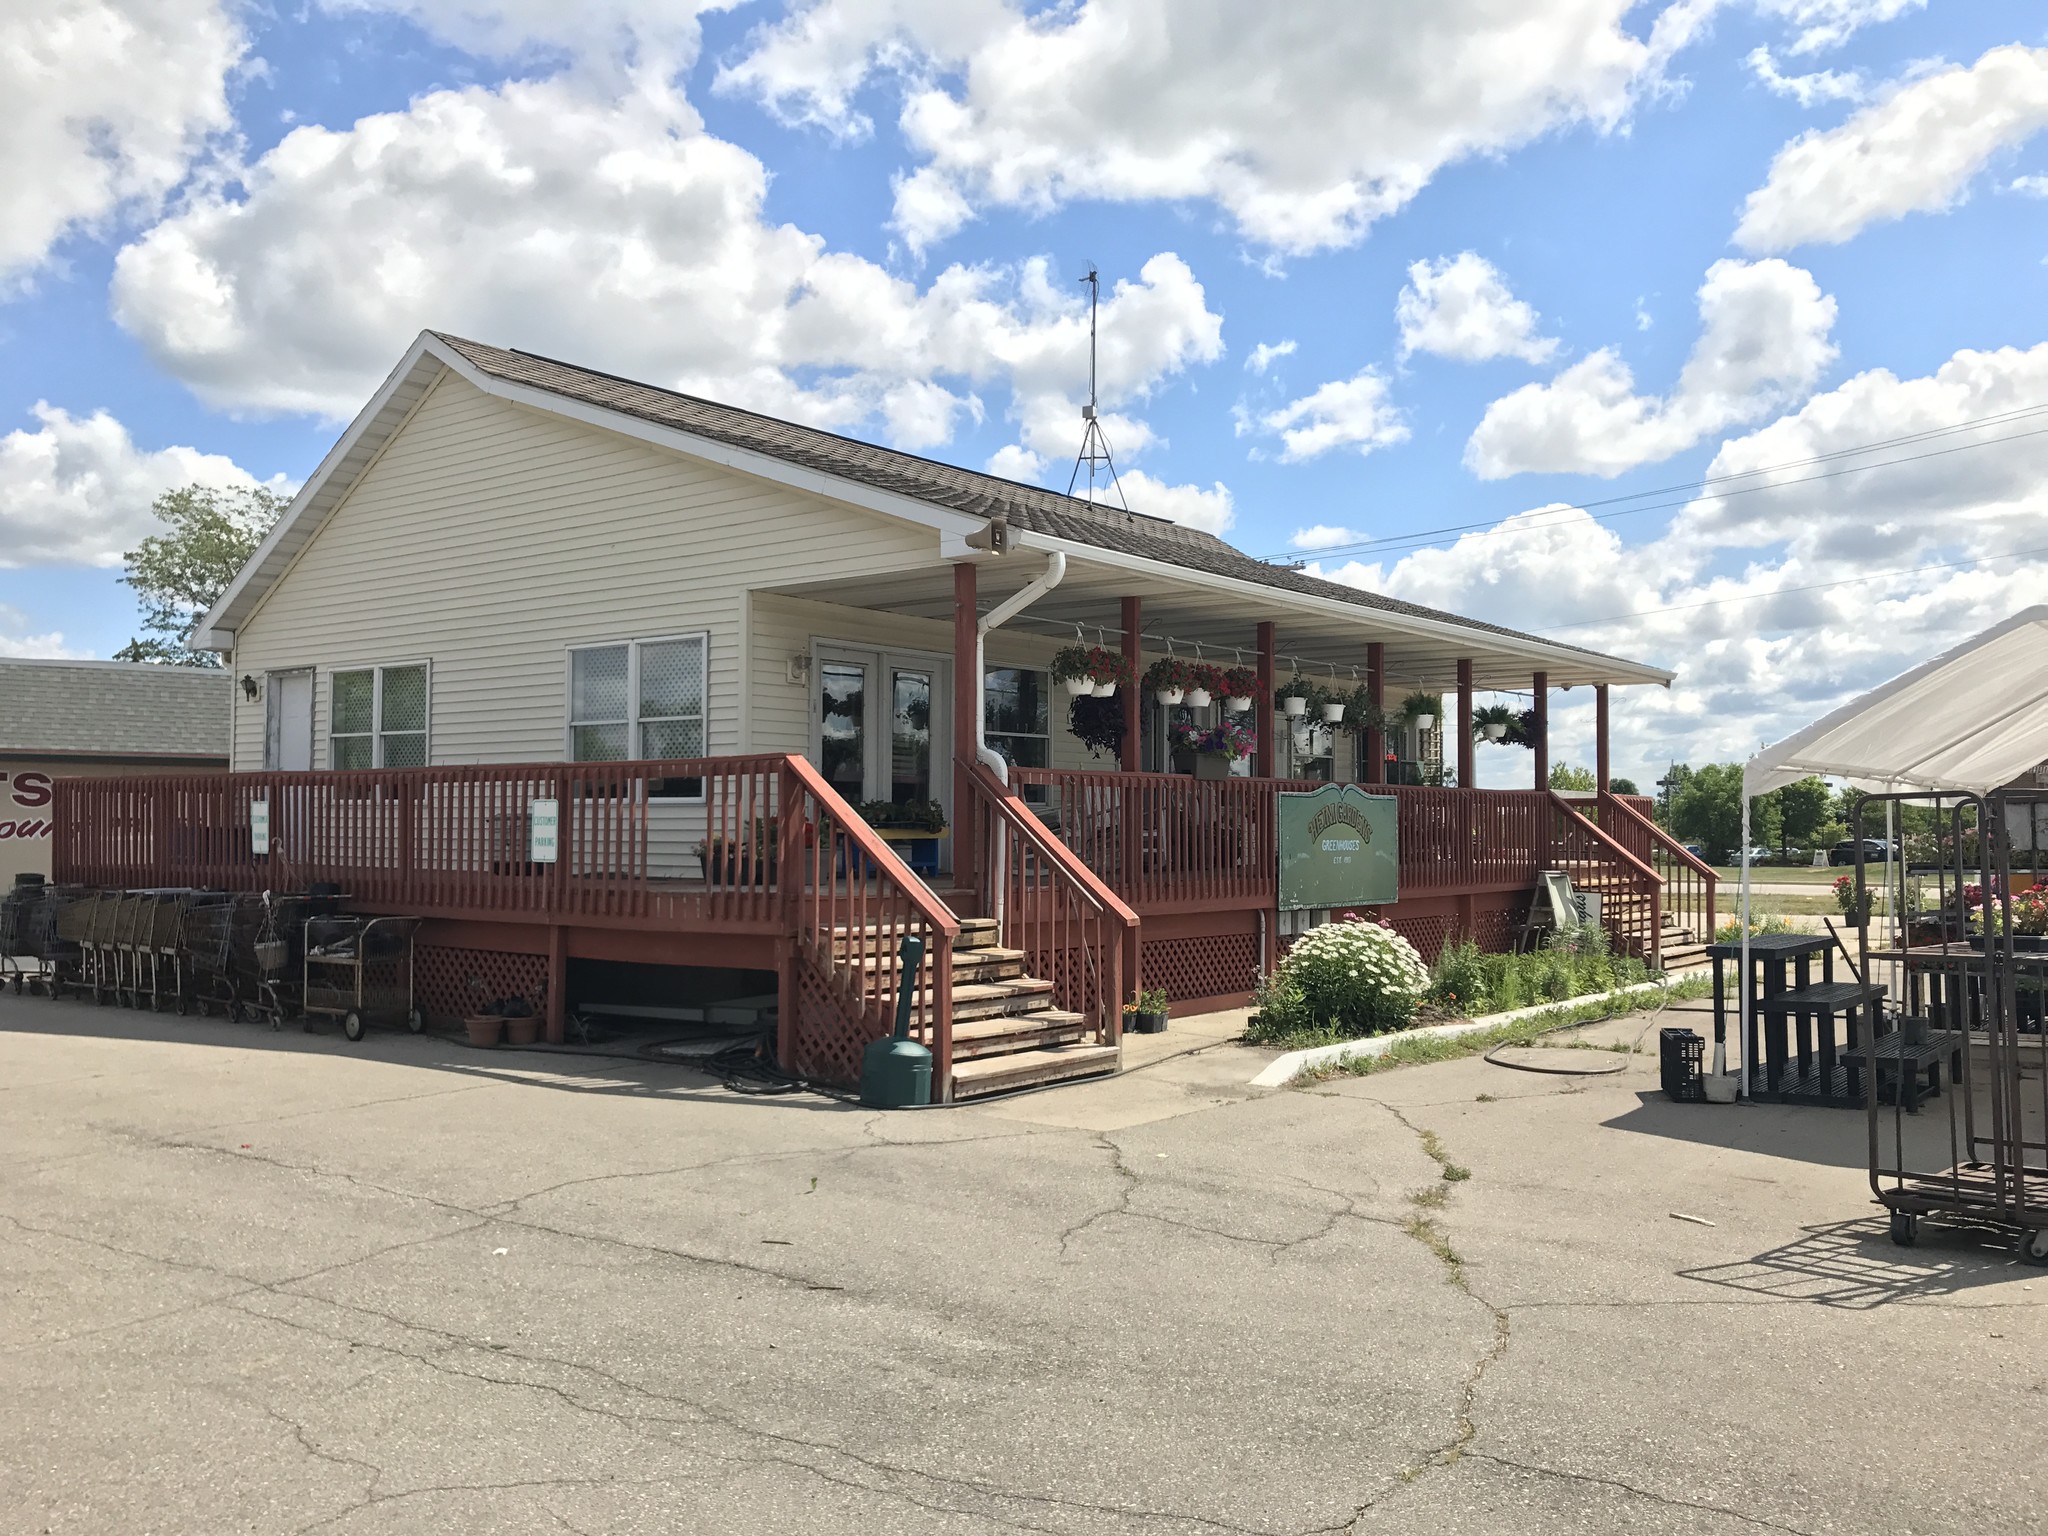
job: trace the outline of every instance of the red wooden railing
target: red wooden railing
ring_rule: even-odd
[[[918,1035],[934,1052],[938,1088],[951,1086],[951,948],[958,921],[807,761],[769,755],[610,764],[511,764],[397,770],[60,780],[56,786],[55,877],[62,882],[115,887],[190,886],[243,891],[299,889],[331,881],[359,907],[440,918],[762,934],[793,941],[782,1025],[785,1062],[842,1081],[857,1075],[860,1046],[889,1030],[903,976],[897,948],[908,933],[924,940],[927,962],[911,982]],[[534,802],[554,802],[559,818],[557,861],[533,862],[529,849]],[[270,849],[255,853],[251,822],[256,805],[268,807]]]
[[[1553,791],[1533,792],[1548,801],[1547,860],[1543,868],[1564,871],[1578,890],[1597,891],[1602,897],[1602,921],[1617,952],[1633,956],[1654,967],[1661,963],[1661,877],[1581,812],[1574,803]]]
[[[1683,846],[1640,808],[1650,803],[1640,798],[1605,794],[1599,800],[1600,825],[1638,861],[1654,869],[1663,881],[1664,912],[1676,925],[1701,942],[1710,942],[1717,924],[1717,876],[1714,869]]]
[[[1025,953],[1025,971],[1052,982],[1055,1007],[1083,1015],[1101,1045],[1120,1041],[1122,1005],[1139,981],[1138,916],[1079,854],[1051,833],[1014,790],[1001,784],[985,766],[963,759],[955,763],[955,839],[966,839],[982,914],[998,919],[1004,943]]]

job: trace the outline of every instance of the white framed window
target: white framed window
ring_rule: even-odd
[[[572,647],[568,654],[568,723],[566,748],[569,760],[594,762],[701,757],[707,751],[708,633]],[[699,781],[691,780],[679,784],[675,798],[695,798]]]
[[[426,661],[372,667],[334,670],[330,675],[330,723],[329,766],[334,769],[426,767],[429,759],[430,677]]]

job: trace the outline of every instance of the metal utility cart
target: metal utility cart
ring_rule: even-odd
[[[50,968],[45,952],[48,943],[42,930],[55,910],[40,876],[17,876],[14,886],[0,900],[0,986],[10,982],[16,995],[30,988],[41,990],[49,978]]]
[[[1868,797],[1859,811],[1858,838],[1871,818],[1913,807],[1932,811],[1939,857],[1932,871],[1897,862],[1888,913],[1864,929],[1860,956],[1865,975],[1886,974],[1897,1005],[1859,1062],[1869,1125],[1869,1161],[1872,1191],[1889,1212],[1893,1241],[1911,1245],[1921,1216],[1946,1216],[2017,1231],[2021,1258],[2048,1266],[2048,1077],[2042,1002],[2048,991],[2048,937],[2016,931],[2037,925],[2033,870],[2013,871],[2016,851],[2033,863],[2045,849],[2034,843],[2016,850],[2013,829],[2033,822],[2048,793],[2007,789],[1984,794],[1900,794]],[[1946,1123],[1921,1108],[1936,1095],[1946,1109]],[[1861,892],[1871,870],[1859,856],[1855,876]],[[1932,901],[1924,894],[1930,873],[1936,884]]]
[[[414,935],[422,919],[410,917],[340,917],[311,918],[305,925],[303,1008],[307,1014],[339,1018],[345,1038],[359,1042],[370,1023],[420,1032],[424,1018],[414,999]]]

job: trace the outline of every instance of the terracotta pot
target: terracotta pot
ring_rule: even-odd
[[[513,1017],[504,1020],[506,1043],[513,1046],[526,1046],[536,1042],[541,1034],[542,1022],[538,1017]]]
[[[474,1046],[485,1047],[494,1047],[498,1045],[506,1022],[500,1015],[476,1015],[467,1017],[464,1022],[470,1043]]]

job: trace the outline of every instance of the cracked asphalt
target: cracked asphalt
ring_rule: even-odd
[[[133,1014],[0,996],[0,1526],[32,1533],[544,1532],[1221,1533],[2016,1533],[2042,1530],[2048,1279],[1984,1233],[1930,1230],[1915,1250],[1893,1248],[1867,1200],[1858,1115],[1666,1104],[1651,1055],[1606,1078],[1531,1077],[1470,1060],[1266,1093],[1244,1086],[1264,1057],[1223,1044],[1107,1081],[965,1109],[880,1115],[809,1095],[744,1099],[680,1067],[377,1035],[354,1048],[331,1036]],[[1635,1038],[1642,1019],[1596,1028],[1594,1039]]]

